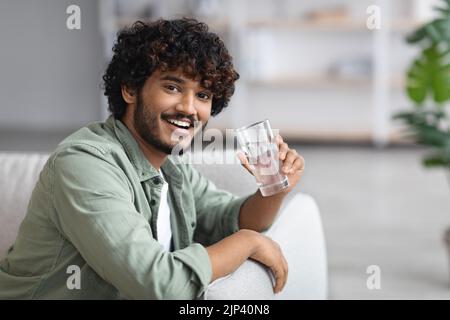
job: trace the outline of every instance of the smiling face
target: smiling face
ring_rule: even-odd
[[[157,70],[147,79],[141,90],[135,93],[129,92],[126,88],[122,89],[123,98],[129,104],[127,112],[133,120],[134,129],[145,142],[157,150],[166,154],[170,154],[175,146],[179,143],[183,149],[188,147],[193,137],[207,122],[211,113],[212,101],[212,93],[201,86],[199,81],[188,78],[180,71],[168,71],[162,72]]]

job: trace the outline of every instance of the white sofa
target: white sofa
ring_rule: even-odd
[[[275,297],[279,299],[327,299],[327,265],[325,244],[319,211],[314,200],[310,196],[300,193],[290,196],[281,210],[280,216],[289,215],[285,218],[296,220],[290,226],[290,230],[276,230],[278,225],[274,224],[273,231],[278,234],[278,240],[283,249],[286,248],[285,254],[290,265],[295,259],[295,268],[290,267],[288,283],[282,293]],[[0,153],[0,259],[3,257],[9,247],[14,241],[20,223],[24,216],[32,190],[42,168],[48,158],[48,154],[34,154]],[[197,169],[210,179],[220,188],[226,189],[240,195],[248,193],[256,188],[254,180],[239,164],[233,165],[196,165]],[[262,277],[267,277],[267,272],[258,264],[249,260],[239,272],[251,270],[255,278]],[[220,282],[208,294],[208,299],[214,299],[216,294],[214,290],[220,291]],[[251,299],[256,297],[244,290],[240,299]],[[295,234],[296,241],[292,241],[290,235]],[[270,285],[270,280],[261,283]],[[233,281],[233,274],[229,279]],[[219,298],[226,298],[222,294]],[[240,283],[236,283],[237,288]]]

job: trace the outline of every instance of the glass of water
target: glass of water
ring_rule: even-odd
[[[272,129],[267,119],[235,130],[236,135],[240,145],[247,157],[250,165],[254,168],[253,173],[257,182],[260,191],[263,196],[271,196],[281,191],[289,186],[289,182],[287,176],[281,173],[281,164],[278,157],[278,146]]]

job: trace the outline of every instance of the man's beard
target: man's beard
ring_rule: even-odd
[[[158,134],[158,115],[151,113],[145,111],[145,107],[143,103],[141,95],[141,91],[139,91],[137,97],[136,105],[136,109],[134,115],[134,125],[138,133],[145,141],[156,149],[166,154],[170,155],[177,144],[182,142],[177,142],[172,145],[164,142]],[[188,147],[186,144],[185,148],[177,148],[177,155],[183,155],[184,149]],[[207,121],[202,127],[202,131],[207,126]],[[191,143],[195,139],[191,138]],[[161,119],[162,122],[166,120]]]

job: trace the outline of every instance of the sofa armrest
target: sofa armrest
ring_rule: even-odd
[[[268,230],[267,235],[271,237],[279,243],[282,248],[289,265],[289,279],[284,289],[280,294],[276,295],[276,299],[326,299],[328,295],[328,274],[326,248],[320,213],[317,205],[314,199],[309,195],[301,193],[296,193],[293,197],[288,200],[281,210],[273,226]]]
[[[272,280],[267,269],[256,261],[248,260],[234,272],[226,277],[219,279],[210,285],[205,294],[204,298],[209,300],[246,299],[327,299],[327,266],[325,242],[321,222],[320,213],[314,199],[309,195],[298,193],[288,199],[286,203],[282,208],[273,226],[265,233],[279,243],[288,262],[289,268],[288,282],[281,293],[274,295],[272,289]]]

